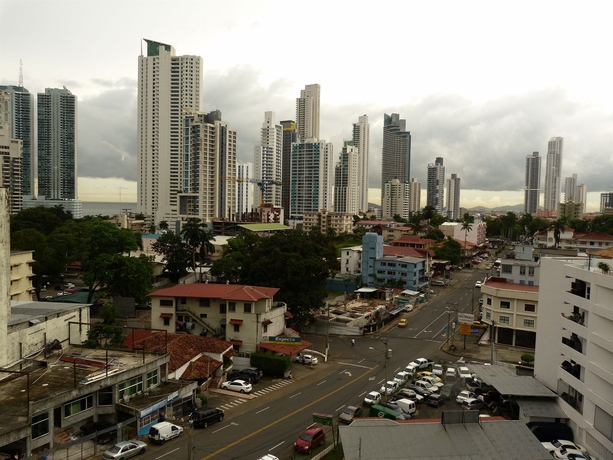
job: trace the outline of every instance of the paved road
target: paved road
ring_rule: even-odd
[[[446,338],[446,328],[453,315],[447,313],[449,308],[468,313],[478,301],[472,297],[475,280],[483,278],[483,271],[472,270],[455,280],[453,286],[439,289],[434,299],[420,306],[416,311],[406,314],[410,324],[407,328],[389,327],[375,335],[357,338],[355,346],[351,347],[350,338],[332,337],[330,341],[330,362],[317,364],[312,370],[309,366],[294,365],[294,380],[266,378],[254,386],[253,399],[248,400],[240,396],[211,394],[208,406],[224,408],[227,417],[221,422],[203,430],[193,430],[194,459],[255,459],[267,453],[273,454],[280,458],[291,458],[293,440],[312,423],[312,412],[332,414],[336,417],[348,405],[361,405],[364,395],[370,391],[377,390],[386,380],[390,380],[411,361],[418,357],[426,357],[450,362],[456,358],[438,350]],[[185,433],[178,441],[159,448],[151,448],[143,458],[154,459],[185,460],[190,433]],[[321,342],[321,337],[306,337],[317,344]],[[385,355],[386,347],[393,351],[386,362]],[[431,413],[423,406],[421,415]]]

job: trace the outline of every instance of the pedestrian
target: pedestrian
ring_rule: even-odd
[[[352,338],[351,341],[351,346],[353,347],[355,344],[355,339]]]

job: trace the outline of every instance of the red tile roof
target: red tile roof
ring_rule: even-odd
[[[613,236],[602,232],[598,232],[582,233],[575,232],[574,234],[574,238],[581,240],[613,240]]]
[[[181,284],[168,288],[158,290],[153,292],[148,296],[165,297],[213,298],[226,300],[249,301],[257,301],[262,299],[273,298],[275,294],[280,290],[277,288],[255,286],[224,284],[212,284],[194,283],[192,284]]]
[[[423,238],[421,236],[415,235],[404,235],[394,240],[393,243],[404,243],[425,244],[423,245],[431,244],[436,242],[437,241],[433,239]]]
[[[430,253],[434,254],[433,251],[401,246],[393,246],[383,245],[383,255],[394,255],[407,256],[421,258],[425,258],[426,253]]]

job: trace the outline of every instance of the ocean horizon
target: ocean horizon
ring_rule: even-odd
[[[119,214],[125,213],[126,211],[135,213],[137,209],[137,203],[133,202],[92,202],[82,201],[82,208],[83,216],[113,216]]]

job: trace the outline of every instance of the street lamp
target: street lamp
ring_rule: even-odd
[[[447,350],[451,349],[450,348],[450,331],[451,327],[450,320],[452,311],[455,311],[456,315],[456,321],[454,322],[454,326],[457,322],[458,306],[457,302],[451,303],[452,302],[447,302],[448,306],[447,305],[446,310],[448,315],[447,336],[447,341],[446,339],[447,346]],[[452,337],[455,337],[455,332],[454,330],[454,336]]]

